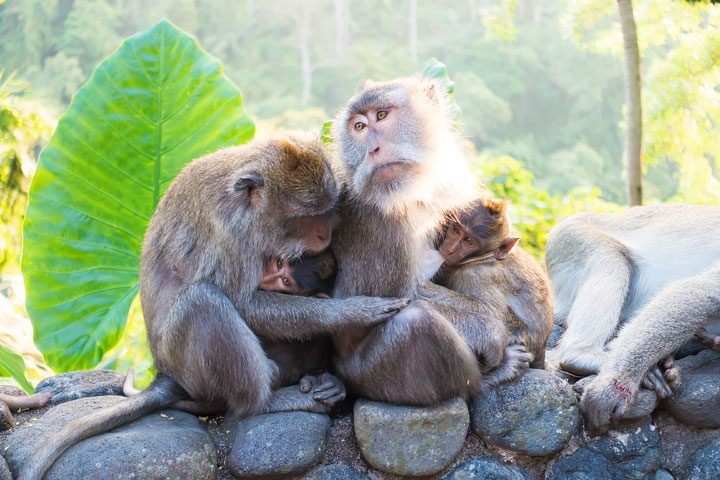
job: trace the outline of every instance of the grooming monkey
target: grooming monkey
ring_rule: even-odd
[[[453,397],[474,394],[493,381],[493,375],[482,377],[478,357],[487,368],[506,366],[513,376],[528,365],[528,354],[508,348],[508,331],[499,319],[487,314],[486,308],[475,299],[427,282],[423,274],[423,260],[447,212],[461,209],[478,197],[475,182],[466,162],[454,124],[449,114],[447,94],[441,86],[428,79],[405,78],[385,83],[366,82],[337,116],[333,125],[333,136],[345,167],[348,201],[341,210],[341,220],[332,243],[339,266],[333,298],[346,298],[357,294],[412,298],[412,303],[389,321],[378,326],[345,328],[332,334],[336,349],[335,366],[342,379],[359,395],[376,400],[409,405],[432,405]]]
[[[553,315],[551,295],[548,278],[540,266],[526,251],[515,245],[519,238],[511,235],[506,202],[489,199],[480,199],[449,219],[445,235],[439,247],[439,252],[444,262],[436,278],[440,284],[460,293],[471,296],[487,306],[492,306],[495,314],[502,318],[510,333],[510,344],[524,345],[533,357],[530,366],[534,368],[544,368],[545,346],[552,328]]]
[[[38,480],[65,450],[81,440],[106,431],[181,400],[189,400],[225,410],[230,419],[266,412],[297,410],[324,412],[330,405],[329,400],[317,401],[312,390],[305,392],[297,385],[282,385],[283,373],[263,349],[263,342],[301,342],[315,335],[328,334],[342,328],[374,325],[393,316],[407,304],[407,300],[370,297],[324,299],[258,291],[266,260],[275,257],[290,261],[304,253],[315,254],[327,249],[336,220],[335,208],[339,190],[320,140],[296,133],[214,152],[190,163],[177,176],[156,208],[146,234],[141,259],[140,296],[149,342],[158,376],[146,390],[122,403],[73,421],[45,441],[21,470],[19,480]],[[312,386],[327,384],[330,375],[309,379]]]
[[[546,261],[555,297],[555,321],[565,323],[566,328],[557,352],[560,368],[583,375],[599,372],[607,379],[603,372],[612,371],[617,378],[620,369],[632,363],[631,378],[620,376],[619,392],[634,394],[635,370],[648,365],[641,384],[655,390],[660,398],[668,397],[678,381],[677,372],[668,356],[676,349],[675,343],[687,341],[713,314],[713,302],[706,297],[717,293],[718,286],[706,271],[709,266],[720,261],[720,243],[715,240],[720,233],[720,207],[695,205],[659,205],[633,208],[618,214],[577,214],[560,223],[550,234],[546,255]],[[603,381],[599,378],[586,398],[598,399],[593,391]],[[609,345],[621,322],[627,324]],[[606,421],[602,413],[595,417],[598,423]],[[686,285],[698,288],[699,292],[686,289]],[[660,363],[660,367],[648,363],[651,359]],[[678,302],[672,309],[667,305],[673,301]]]

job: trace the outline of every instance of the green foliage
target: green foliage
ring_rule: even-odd
[[[620,206],[600,200],[601,192],[596,188],[575,188],[563,195],[551,194],[535,185],[533,174],[524,168],[521,162],[507,156],[492,157],[485,155],[477,158],[474,163],[476,171],[492,197],[510,201],[509,214],[515,229],[521,237],[522,246],[537,258],[542,258],[550,229],[559,221],[579,211],[590,211],[607,212],[619,210]]]
[[[16,81],[12,75],[4,79],[0,70],[0,273],[16,273],[20,266],[21,233],[22,221],[27,206],[28,192],[35,167],[36,151],[48,141],[54,125],[54,119],[36,102],[25,95],[27,88],[26,82]]]
[[[191,160],[220,147],[241,143],[253,137],[254,126],[243,110],[241,92],[223,75],[221,64],[201,50],[195,40],[164,20],[148,30],[127,39],[114,54],[100,64],[87,84],[78,91],[42,155],[31,187],[30,202],[24,229],[25,245],[22,268],[27,288],[27,308],[35,330],[35,341],[51,367],[60,371],[94,367],[123,334],[130,306],[138,292],[139,257],[145,228],[163,192],[182,167]]]
[[[15,379],[22,389],[29,394],[32,394],[34,390],[33,386],[29,383],[24,374],[25,366],[23,358],[6,347],[0,344],[0,376],[10,376]]]

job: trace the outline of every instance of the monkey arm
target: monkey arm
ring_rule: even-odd
[[[597,378],[586,387],[581,403],[581,408],[592,425],[599,427],[606,425],[614,417],[620,416],[632,401],[645,374],[661,360],[670,355],[686,341],[692,337],[697,329],[720,314],[720,264],[716,264],[701,274],[672,283],[658,293],[637,316],[629,321],[611,344],[609,360],[601,369]]]
[[[405,307],[410,302],[404,299],[356,296],[343,299],[325,299],[261,291],[255,291],[249,301],[238,305],[238,310],[245,321],[256,334],[267,338],[281,340],[302,340],[314,335],[334,333],[343,328],[352,327],[366,327],[375,325],[392,317]]]

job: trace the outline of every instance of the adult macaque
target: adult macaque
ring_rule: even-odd
[[[291,261],[285,261],[281,258],[271,258],[267,263],[259,286],[260,290],[299,295],[312,295],[322,298],[329,298],[333,288],[336,271],[336,261],[333,252],[329,250],[314,256],[304,256],[299,259]]]
[[[197,159],[184,168],[170,186],[154,212],[146,235],[141,259],[140,296],[150,345],[158,375],[147,389],[124,402],[73,421],[45,441],[20,472],[19,480],[38,480],[65,450],[79,441],[127,423],[180,400],[189,400],[224,409],[230,419],[266,412],[297,410],[325,412],[330,400],[319,401],[296,385],[284,386],[278,364],[267,356],[262,344],[266,340],[296,342],[349,327],[368,327],[388,319],[408,304],[406,299],[356,297],[340,300],[288,295],[258,290],[267,258],[279,257],[286,261],[327,249],[336,220],[335,209],[339,190],[320,141],[307,135],[293,134],[221,150]],[[328,383],[328,375],[310,382],[314,386]]]
[[[432,405],[452,397],[476,393],[485,385],[478,358],[489,368],[507,365],[517,372],[527,361],[527,354],[519,355],[508,347],[508,332],[501,321],[486,314],[484,306],[471,297],[424,282],[422,260],[447,212],[461,209],[477,197],[476,183],[470,172],[449,112],[447,95],[441,86],[429,80],[407,78],[384,83],[366,82],[336,117],[333,134],[348,177],[348,201],[341,211],[341,221],[332,242],[339,266],[333,297],[343,299],[357,294],[413,298],[411,305],[387,322],[377,326],[346,328],[333,334],[336,351],[335,364],[338,373],[355,392],[370,399],[408,405]]]
[[[515,245],[519,238],[511,235],[506,203],[489,199],[481,199],[449,219],[445,235],[439,247],[439,252],[444,261],[436,280],[444,286],[477,299],[495,315],[501,318],[510,331],[510,343],[527,347],[533,358],[529,366],[536,368],[544,368],[545,346],[552,328],[553,312],[549,280],[540,266],[526,251]]]
[[[712,282],[712,277],[703,272],[711,265],[720,261],[720,207],[693,205],[658,205],[632,208],[620,214],[578,214],[562,222],[551,232],[547,245],[546,261],[555,296],[555,319],[565,324],[566,329],[558,347],[559,366],[565,370],[582,375],[624,368],[625,362],[617,359],[632,356],[633,376],[637,368],[647,365],[643,386],[654,389],[661,399],[672,394],[672,388],[678,381],[677,372],[668,356],[675,350],[675,343],[687,341],[712,313],[704,295],[717,294],[717,285],[703,282]],[[668,301],[664,298],[676,298],[678,305],[666,313],[654,306]],[[620,391],[633,392],[634,380],[622,378]],[[702,297],[692,290],[682,291],[683,282],[697,282]],[[684,309],[688,315],[675,315],[676,308]],[[617,328],[623,321],[629,324],[618,333]],[[656,359],[660,367],[647,363],[647,359]],[[664,287],[665,296],[652,300]],[[617,333],[617,338],[610,345],[606,345]],[[599,413],[598,422],[606,421]],[[680,331],[685,336],[677,338]]]

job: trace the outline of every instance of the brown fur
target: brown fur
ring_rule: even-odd
[[[349,200],[342,210],[340,225],[333,240],[333,249],[341,267],[337,276],[334,297],[342,299],[356,294],[411,297],[411,305],[386,323],[375,327],[345,329],[332,335],[337,351],[335,363],[338,372],[350,387],[361,395],[372,399],[402,404],[429,405],[457,396],[465,397],[480,390],[483,384],[476,353],[480,352],[491,362],[516,362],[504,353],[508,333],[502,323],[484,315],[482,306],[470,298],[437,286],[422,287],[421,257],[431,242],[447,211],[456,210],[476,198],[477,192],[448,112],[448,99],[441,86],[427,80],[409,78],[384,83],[366,82],[335,119],[334,132],[349,183]],[[353,129],[358,121],[367,122],[367,128]],[[375,121],[378,110],[390,113]],[[379,170],[389,164],[391,169]]]
[[[306,251],[317,253],[327,248],[335,221],[334,207],[338,199],[338,188],[321,144],[317,139],[295,134],[224,149],[193,161],[176,177],[157,207],[146,233],[141,262],[140,283],[141,301],[151,350],[159,376],[148,389],[118,405],[70,423],[42,445],[20,473],[20,480],[39,479],[61,453],[75,443],[183,399],[226,409],[232,418],[273,411],[298,410],[326,412],[328,401],[315,399],[312,391],[301,391],[299,385],[284,386],[277,363],[266,356],[263,341],[284,342],[302,341],[350,325],[371,325],[389,318],[407,303],[401,300],[358,297],[342,300],[329,300],[257,291],[265,261],[273,256],[291,260]]]
[[[507,252],[503,241],[509,238],[510,229],[505,202],[488,199],[481,199],[450,220],[451,226],[458,223],[464,235],[470,236],[473,240],[474,250],[468,258],[485,256],[492,253],[496,254],[480,262],[453,266],[443,266],[437,278],[440,284],[458,292],[471,296],[485,305],[501,319],[509,330],[511,343],[525,346],[533,357],[530,367],[544,368],[545,346],[552,328],[553,311],[549,280],[542,268],[525,250],[515,244]]]

